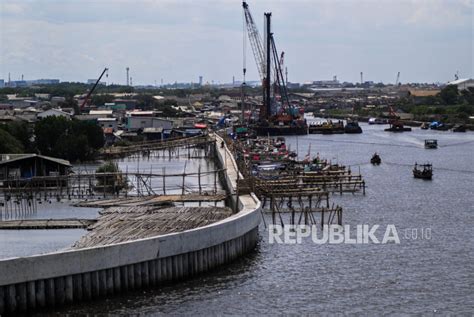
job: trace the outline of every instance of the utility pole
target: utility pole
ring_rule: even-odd
[[[129,69],[129,67],[126,67],[126,85],[129,86],[130,84]]]

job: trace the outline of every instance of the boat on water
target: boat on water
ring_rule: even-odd
[[[429,126],[431,130],[447,131],[450,129],[451,129],[455,126],[452,124],[446,124],[441,122],[435,121],[433,121]]]
[[[353,120],[347,120],[346,126],[344,128],[344,132],[350,134],[358,134],[363,132],[357,121]]]
[[[372,157],[370,161],[372,163],[370,164],[377,165],[381,164],[381,160],[380,156],[376,153],[374,153],[374,154]]]
[[[432,164],[426,163],[428,164],[419,164],[415,163],[415,165],[413,171],[414,178],[424,179],[429,180],[431,180],[433,175]]]
[[[313,123],[309,125],[308,132],[311,134],[340,134],[345,133],[344,124],[342,120],[335,121],[331,120],[327,120],[327,121],[320,123]]]
[[[425,122],[423,122],[420,127],[420,129],[426,130],[429,129],[429,123]]]
[[[426,149],[436,149],[438,147],[437,140],[435,139],[426,139],[424,145]]]
[[[466,127],[463,125],[457,125],[455,126],[454,126],[452,131],[455,132],[466,132]]]
[[[408,132],[413,130],[409,127],[403,127],[405,126],[401,123],[396,123],[398,124],[391,124],[390,127],[385,129],[384,131],[391,132]]]
[[[386,119],[371,117],[370,119],[369,117],[368,123],[369,125],[378,124],[386,124],[388,123],[387,119]]]
[[[392,107],[389,107],[389,112],[390,118],[388,121],[389,125],[390,124],[389,128],[384,129],[384,131],[391,132],[407,132],[412,131],[412,129],[408,127],[404,127],[404,125],[400,118],[395,112]]]

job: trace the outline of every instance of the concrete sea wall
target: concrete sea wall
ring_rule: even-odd
[[[56,307],[69,303],[85,301],[140,288],[158,286],[164,282],[184,279],[215,268],[220,265],[231,261],[253,249],[257,243],[258,227],[261,219],[260,208],[260,201],[252,194],[232,198],[240,210],[230,217],[210,225],[181,232],[104,246],[58,252],[32,256],[0,260],[0,314],[13,314],[17,312]],[[221,140],[217,139],[217,158],[222,166],[227,168],[224,178],[229,191],[235,194],[238,169],[233,157],[227,149],[220,146]]]

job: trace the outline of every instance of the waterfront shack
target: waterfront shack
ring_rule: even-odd
[[[29,179],[33,177],[48,176],[60,176],[67,175],[72,167],[69,161],[57,158],[34,154],[0,154],[0,181]],[[3,184],[4,187],[7,184]]]

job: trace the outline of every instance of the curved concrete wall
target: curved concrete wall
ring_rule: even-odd
[[[91,299],[132,289],[158,285],[164,281],[181,279],[203,272],[230,261],[254,248],[257,240],[258,226],[261,220],[260,209],[260,201],[253,195],[238,196],[239,212],[228,218],[210,225],[182,232],[105,246],[66,251],[33,256],[0,260],[0,314],[32,310],[43,307],[52,307],[67,303]],[[227,149],[216,145],[218,158],[221,164],[227,168],[225,179],[230,190],[235,193],[238,170],[231,154]]]

